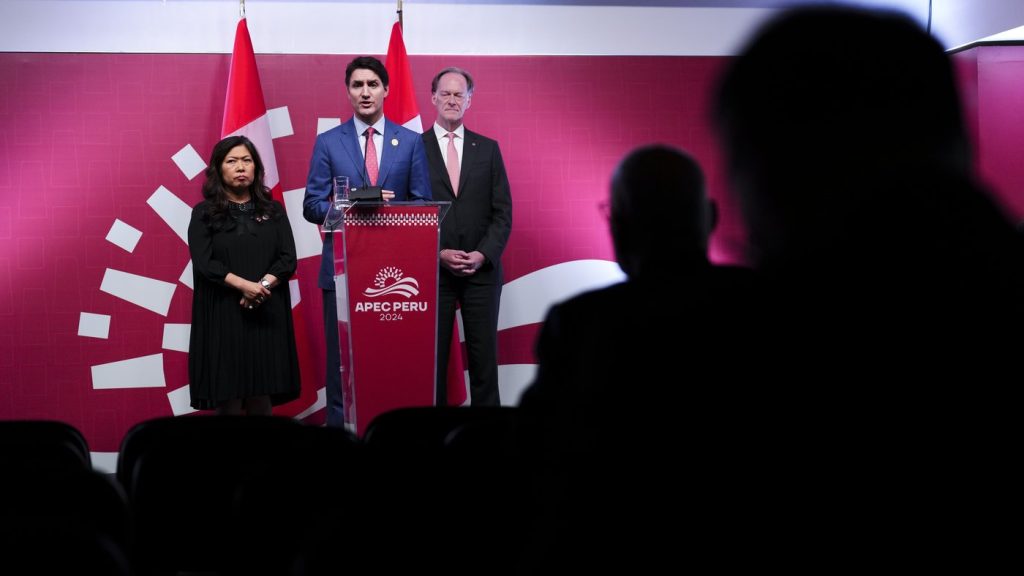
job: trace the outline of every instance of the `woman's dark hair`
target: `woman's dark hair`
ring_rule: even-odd
[[[224,138],[214,146],[205,174],[206,178],[202,188],[203,197],[208,203],[207,213],[208,221],[213,225],[223,224],[229,213],[229,203],[222,177],[222,164],[230,151],[240,145],[245,146],[254,161],[254,177],[249,189],[254,208],[253,215],[258,221],[277,216],[278,211],[276,203],[272,201],[269,190],[264,183],[265,169],[261,158],[255,146],[247,137],[239,135]]]

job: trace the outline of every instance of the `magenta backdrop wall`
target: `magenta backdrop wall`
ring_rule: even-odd
[[[955,55],[961,77],[967,118],[974,130],[976,159],[980,175],[993,191],[1008,214],[1015,221],[1024,221],[1024,164],[1021,160],[1021,149],[1024,142],[1024,46],[982,45]]]
[[[189,323],[191,290],[179,283],[166,318],[100,291],[104,270],[111,268],[176,283],[188,258],[187,248],[145,201],[162,185],[190,204],[199,200],[199,178],[188,180],[170,158],[188,143],[205,157],[218,137],[229,56],[225,55],[5,54],[0,57],[0,418],[61,418],[84,430],[94,451],[116,451],[123,433],[137,421],[170,414],[167,391],[186,385],[186,353],[161,349],[164,323]],[[613,259],[606,227],[597,210],[613,165],[627,150],[641,143],[666,142],[691,151],[707,170],[710,193],[719,201],[723,218],[712,247],[716,261],[742,262],[744,236],[735,205],[726,193],[721,164],[706,116],[710,88],[726,59],[694,57],[420,57],[411,59],[425,126],[434,119],[429,102],[429,79],[442,66],[458,65],[473,71],[479,84],[466,124],[501,141],[514,195],[514,231],[504,258],[507,282],[553,264],[580,259]],[[1013,219],[1024,219],[1024,165],[1016,159],[1024,131],[1024,47],[986,45],[956,55],[979,171]],[[284,190],[302,188],[318,117],[347,117],[342,73],[349,56],[258,55],[268,108],[287,107],[295,134],[274,140]],[[165,388],[93,390],[91,366],[160,352],[164,357]],[[536,324],[502,332],[501,363],[531,363]],[[308,317],[320,318],[320,300],[314,283],[317,257],[300,261],[301,292]],[[104,239],[116,218],[144,232],[132,254]],[[78,336],[81,312],[111,315],[108,339]],[[323,356],[319,321],[307,328],[319,371]],[[314,401],[316,390],[306,389],[302,398],[280,412],[294,414]]]
[[[0,326],[0,418],[61,418],[83,430],[94,451],[116,451],[126,429],[143,419],[170,414],[167,391],[186,385],[186,353],[161,349],[164,323],[189,323],[191,290],[179,283],[166,317],[99,291],[107,267],[176,284],[188,259],[187,247],[145,201],[162,185],[191,205],[199,200],[200,177],[188,181],[170,158],[188,143],[205,159],[220,130],[229,55],[0,54]],[[689,150],[707,169],[711,194],[720,200],[723,218],[712,249],[718,261],[741,261],[743,237],[732,203],[725,197],[720,162],[706,117],[709,89],[724,59],[697,57],[412,57],[423,123],[433,122],[428,83],[436,69],[455,64],[474,72],[478,85],[466,125],[501,141],[514,197],[514,230],[504,258],[507,282],[550,265],[575,259],[613,259],[605,224],[596,208],[615,162],[634,145],[663,141]],[[257,57],[268,108],[287,107],[295,134],[274,140],[284,190],[303,188],[318,117],[348,117],[342,72],[349,56],[265,55]],[[95,365],[163,352],[166,388],[93,390],[90,369]],[[532,342],[537,325],[504,331],[501,342],[501,363],[533,363]],[[299,267],[306,316],[320,318],[320,303],[314,280],[319,258],[305,258]],[[132,254],[104,239],[116,218],[144,233]],[[107,339],[78,336],[81,312],[111,316]],[[307,331],[319,367],[323,357],[319,321]],[[315,400],[313,389],[281,412],[294,414]]]

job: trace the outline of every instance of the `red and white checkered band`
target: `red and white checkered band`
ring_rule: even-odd
[[[438,218],[436,212],[427,214],[409,213],[402,214],[386,213],[377,214],[361,213],[349,213],[345,215],[345,222],[346,226],[429,226],[436,227],[438,224]]]

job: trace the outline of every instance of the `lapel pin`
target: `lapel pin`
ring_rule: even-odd
[[[393,138],[391,141],[391,145],[396,148],[399,144],[399,140],[397,138]]]

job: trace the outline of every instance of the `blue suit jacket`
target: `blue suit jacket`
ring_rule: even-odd
[[[365,172],[363,157],[353,119],[319,135],[316,140],[311,160],[305,192],[303,213],[306,220],[319,225],[323,223],[330,205],[334,176],[348,175],[352,187],[362,186]],[[421,135],[385,119],[385,125],[377,185],[396,194],[395,201],[428,200],[432,198],[428,168]],[[327,234],[324,241],[322,260],[318,283],[321,289],[334,290],[333,251],[333,234]]]

